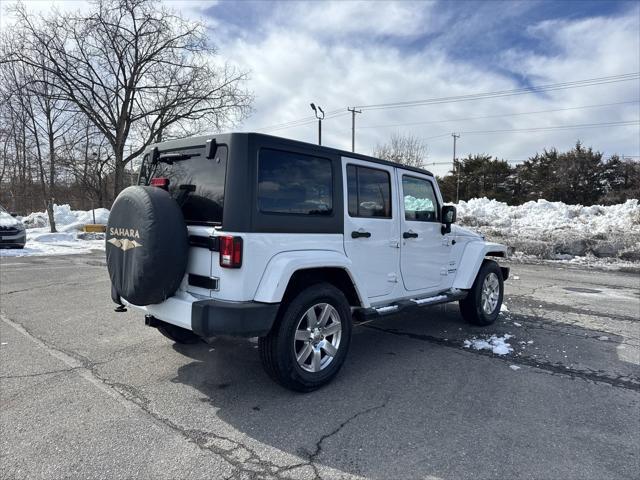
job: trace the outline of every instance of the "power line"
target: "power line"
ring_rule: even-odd
[[[640,125],[640,120],[636,120],[632,121],[610,122],[567,125],[561,125],[545,127],[533,127],[518,129],[505,129],[495,130],[473,131],[459,132],[467,135],[476,134],[484,134],[503,133],[510,132],[514,133],[519,132],[530,132],[543,131],[560,130],[580,128],[590,128],[606,126],[608,127],[621,126]]]
[[[629,126],[634,125],[640,125],[640,118],[639,120],[615,122],[591,123],[586,124],[564,125],[559,125],[544,127],[533,127],[517,129],[481,130],[483,131],[461,131],[457,133],[468,135],[503,133],[527,133],[541,131],[545,131],[564,130],[582,128],[609,127]],[[424,140],[447,137],[451,134],[449,133],[444,133],[436,136],[425,138]]]
[[[306,117],[306,118],[281,124],[272,125],[256,129],[253,131],[263,132],[263,133],[307,125],[315,123],[318,120],[314,117]],[[334,110],[330,112],[326,112],[325,119],[330,119],[340,117],[349,114],[341,109],[339,110]]]
[[[510,96],[551,91],[585,87],[589,86],[620,82],[636,80],[640,79],[640,72],[633,72],[624,74],[573,81],[520,88],[515,89],[480,93],[436,98],[389,103],[385,103],[366,105],[357,105],[355,108],[370,110],[411,107],[418,106],[445,103],[454,103],[458,102]]]
[[[636,103],[640,103],[640,100],[633,100],[631,101],[588,105],[555,109],[514,113],[500,114],[480,116],[442,120],[438,120],[421,122],[416,122],[392,124],[380,125],[371,125],[359,126],[358,129],[383,128],[402,126],[427,125],[464,121],[493,118],[499,118],[517,116],[565,111],[611,106],[615,106]]]
[[[399,108],[416,106],[459,102],[503,97],[575,88],[628,81],[640,79],[640,72],[634,72],[611,76],[586,79],[567,82],[528,87],[516,89],[446,97],[441,97],[428,99],[381,104],[363,105],[358,105],[352,108],[368,110],[375,110],[393,108]],[[262,127],[254,130],[264,132],[281,130],[315,123],[316,119],[312,115],[298,119]],[[326,111],[326,119],[336,118],[349,114],[342,109]]]

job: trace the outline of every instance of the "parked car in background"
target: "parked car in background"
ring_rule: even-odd
[[[0,248],[16,248],[21,249],[25,246],[26,240],[26,233],[25,228],[21,221],[15,218],[15,214],[11,214],[0,205]]]

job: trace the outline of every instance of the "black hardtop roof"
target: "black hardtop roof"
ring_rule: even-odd
[[[321,154],[324,152],[327,154],[331,154],[368,161],[374,163],[395,167],[400,167],[406,170],[428,175],[433,176],[431,172],[425,169],[405,165],[361,154],[334,148],[286,138],[252,132],[236,132],[232,133],[213,134],[198,136],[177,140],[173,140],[151,145],[150,144],[149,150],[157,146],[160,151],[173,150],[188,147],[195,145],[204,145],[206,141],[214,138],[222,143],[231,142],[231,137],[238,137],[243,136],[264,139],[282,145],[290,145],[294,147],[301,148]]]

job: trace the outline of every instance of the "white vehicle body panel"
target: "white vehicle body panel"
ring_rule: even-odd
[[[399,281],[399,257],[400,239],[398,219],[398,206],[395,176],[395,168],[382,165],[373,165],[369,162],[343,157],[342,161],[343,187],[344,198],[348,199],[347,170],[347,165],[355,165],[384,171],[389,174],[391,190],[391,202],[392,218],[382,218],[350,217],[348,209],[348,202],[344,201],[344,249],[347,256],[353,264],[353,268],[364,281],[362,288],[368,298],[387,296],[392,294]],[[370,233],[370,237],[352,238],[352,232]]]
[[[361,290],[363,283],[358,277],[350,259],[341,252],[315,250],[313,251],[295,251],[285,252],[275,255],[268,264],[257,291],[254,300],[259,302],[272,303],[280,302],[292,276],[295,272],[308,269],[333,267],[343,269],[349,276],[355,288],[362,305],[369,306],[368,299]]]
[[[432,290],[439,290],[444,282],[446,284],[447,267],[451,253],[451,240],[448,235],[441,235],[442,223],[434,222],[407,220],[405,213],[405,192],[403,191],[402,178],[406,176],[415,178],[429,182],[432,186],[438,202],[435,208],[440,208],[443,202],[433,178],[428,176],[405,170],[398,169],[398,175],[397,182],[399,195],[401,233],[407,232],[418,236],[414,238],[401,239],[401,270],[403,283],[407,291]]]
[[[507,250],[506,246],[496,243],[480,241],[471,241],[466,244],[458,265],[458,270],[453,283],[453,288],[464,289],[469,289],[471,288],[482,263],[488,253],[498,253],[502,256],[506,256]]]

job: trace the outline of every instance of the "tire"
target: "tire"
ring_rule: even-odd
[[[350,306],[345,296],[339,289],[328,283],[318,283],[303,290],[289,302],[284,304],[271,331],[267,336],[259,338],[259,352],[264,369],[272,379],[289,389],[302,392],[310,392],[330,382],[340,370],[347,355],[351,339],[352,323]]]
[[[498,317],[503,300],[504,288],[502,272],[499,266],[495,261],[485,259],[477,275],[473,285],[467,296],[463,299],[459,301],[460,310],[463,318],[469,323],[480,326],[487,326],[493,324]],[[483,288],[486,287],[491,290],[491,294],[487,296],[483,297]]]
[[[192,332],[186,329],[170,324],[164,322],[157,327],[158,331],[164,336],[176,343],[181,344],[194,344],[200,342],[200,337]]]

